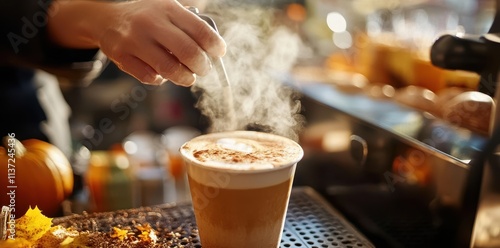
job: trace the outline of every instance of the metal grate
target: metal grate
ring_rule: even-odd
[[[281,243],[281,248],[296,247],[321,248],[340,248],[338,247],[353,248],[374,247],[370,242],[354,229],[352,225],[345,220],[339,212],[338,212],[312,189],[305,187],[294,188],[291,196]]]
[[[287,248],[294,247],[307,248],[340,247],[351,248],[374,247],[371,243],[353,228],[345,219],[311,188],[305,187],[298,187],[293,189],[290,200],[280,248]],[[158,243],[165,244],[160,247],[201,247],[198,236],[193,212],[190,204],[163,205],[103,213],[86,214],[56,218],[53,222],[60,225],[74,228],[81,231],[98,231],[108,233],[113,226],[132,227],[139,223],[148,223],[160,233]]]
[[[449,247],[453,240],[456,240],[455,228],[457,224],[458,216],[456,209],[448,208],[440,208],[429,204],[429,200],[422,200],[422,194],[414,195],[417,193],[408,191],[396,193],[377,187],[367,186],[369,187],[362,186],[358,187],[351,187],[347,190],[336,190],[335,187],[331,187],[325,196],[328,201],[335,205],[338,210],[342,212],[345,217],[368,237],[376,246],[398,248],[402,247],[407,248],[434,247]]]

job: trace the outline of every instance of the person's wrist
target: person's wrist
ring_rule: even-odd
[[[49,18],[47,27],[50,38],[54,44],[64,47],[73,48],[99,48],[99,41],[103,34],[116,20],[119,12],[116,8],[119,4],[111,2],[107,2],[83,0],[59,0],[53,2],[48,13]]]
[[[89,44],[91,44],[96,47],[100,47],[104,36],[108,32],[116,26],[119,19],[118,15],[120,15],[120,9],[124,3],[118,3],[102,2],[99,2],[91,7],[93,9],[90,12],[92,16],[90,16],[85,20],[84,31]]]

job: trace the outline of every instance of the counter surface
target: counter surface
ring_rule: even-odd
[[[335,209],[320,196],[316,191],[308,187],[295,187],[292,191],[286,218],[285,226],[280,247],[306,247],[310,248],[331,247],[354,247],[361,248],[374,246],[360,233]],[[113,227],[119,226],[123,228],[140,223],[144,224],[148,223],[156,230],[161,230],[158,235],[160,243],[165,245],[154,247],[201,247],[199,240],[193,211],[191,203],[169,204],[110,212],[96,213],[68,216],[54,219],[53,224],[72,227],[80,231],[110,232]]]

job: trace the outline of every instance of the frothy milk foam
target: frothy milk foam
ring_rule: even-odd
[[[265,133],[249,131],[233,131],[231,132],[225,132],[209,134],[197,137],[188,142],[181,147],[181,152],[194,166],[190,170],[190,176],[198,182],[206,185],[232,189],[246,189],[267,187],[278,184],[290,179],[290,174],[294,172],[288,169],[303,157],[303,149],[295,142],[289,139],[276,135]],[[249,174],[262,172],[266,172],[257,180]],[[196,168],[200,166],[206,167],[203,171]],[[207,167],[211,173],[206,173]]]

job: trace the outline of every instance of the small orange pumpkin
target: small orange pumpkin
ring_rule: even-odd
[[[21,216],[31,207],[37,206],[46,216],[53,217],[59,214],[61,207],[61,203],[72,193],[74,181],[72,167],[63,152],[53,145],[43,141],[35,139],[31,139],[20,142],[13,137],[4,137],[4,147],[0,147],[0,206],[9,206],[13,209],[15,216]]]

